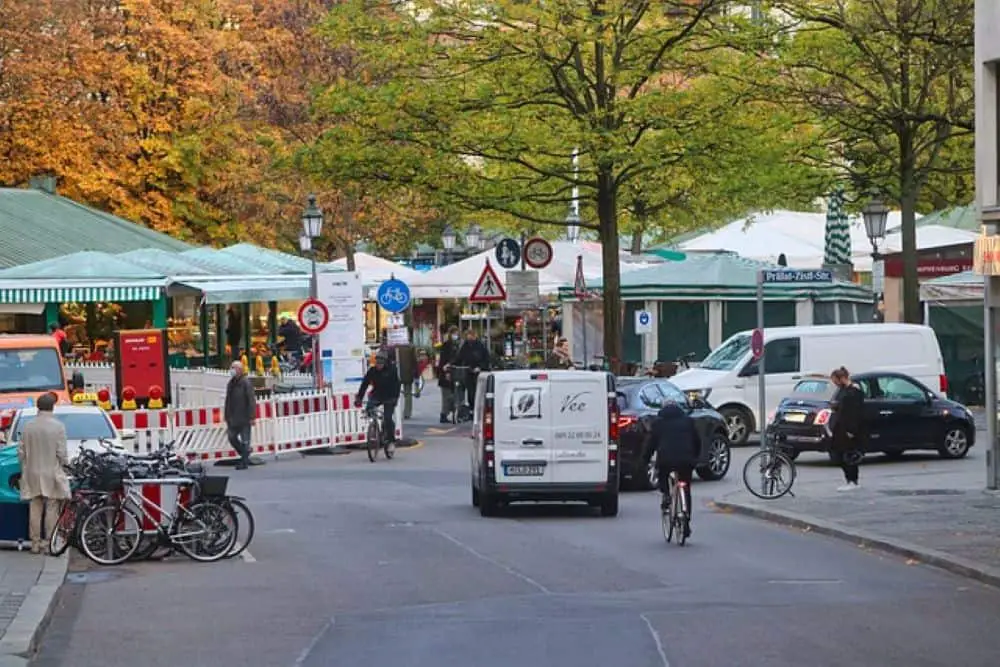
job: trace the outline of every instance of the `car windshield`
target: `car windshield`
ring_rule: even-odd
[[[116,436],[107,418],[104,414],[96,412],[55,412],[53,416],[65,425],[68,440],[83,440],[112,439]],[[36,418],[36,414],[27,414],[21,416],[17,419],[11,441],[19,441],[25,426]]]
[[[835,393],[836,389],[832,382],[826,379],[812,379],[800,381],[794,388],[792,392],[794,396],[805,396],[817,398],[830,398]]]
[[[52,390],[65,390],[62,362],[55,348],[36,348],[32,349],[8,349],[0,350],[0,393],[15,393],[40,392]]]
[[[659,387],[665,398],[665,401],[677,403],[683,406],[688,400],[687,394],[686,394],[670,382],[659,382]]]
[[[699,366],[700,369],[727,371],[733,369],[743,360],[750,348],[751,338],[750,334],[737,334],[729,339],[709,354]]]

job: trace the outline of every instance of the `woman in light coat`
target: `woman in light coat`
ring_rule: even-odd
[[[41,553],[49,535],[55,528],[63,501],[70,497],[69,481],[64,468],[68,461],[66,432],[63,424],[54,417],[53,409],[57,401],[56,394],[48,393],[39,397],[37,404],[38,416],[24,427],[18,447],[18,456],[21,467],[20,491],[22,500],[30,501],[29,533],[32,544],[31,551],[36,554]],[[46,530],[44,536],[42,530],[43,516]]]

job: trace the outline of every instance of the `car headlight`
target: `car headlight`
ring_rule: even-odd
[[[686,392],[690,400],[691,399],[699,399],[706,402],[708,398],[711,393],[712,389],[710,387],[705,389],[689,390]]]

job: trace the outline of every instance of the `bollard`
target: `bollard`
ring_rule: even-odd
[[[137,409],[135,389],[131,386],[126,386],[122,391],[121,395],[122,403],[120,407],[121,410],[135,410]]]
[[[276,354],[271,356],[270,371],[271,375],[276,377],[280,377],[281,371],[277,356]]]
[[[257,354],[255,361],[255,370],[257,375],[261,376],[265,376],[265,369],[264,364],[263,357]]]

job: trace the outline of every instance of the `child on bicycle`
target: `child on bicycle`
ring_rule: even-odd
[[[647,464],[655,451],[657,458],[656,463],[658,471],[660,491],[662,492],[661,509],[667,511],[670,505],[669,474],[674,471],[679,482],[684,482],[685,497],[689,511],[692,506],[690,486],[694,469],[697,465],[701,454],[701,444],[694,421],[689,414],[686,407],[669,400],[661,408],[652,425],[649,445],[646,452]],[[685,537],[691,536],[689,527]]]

